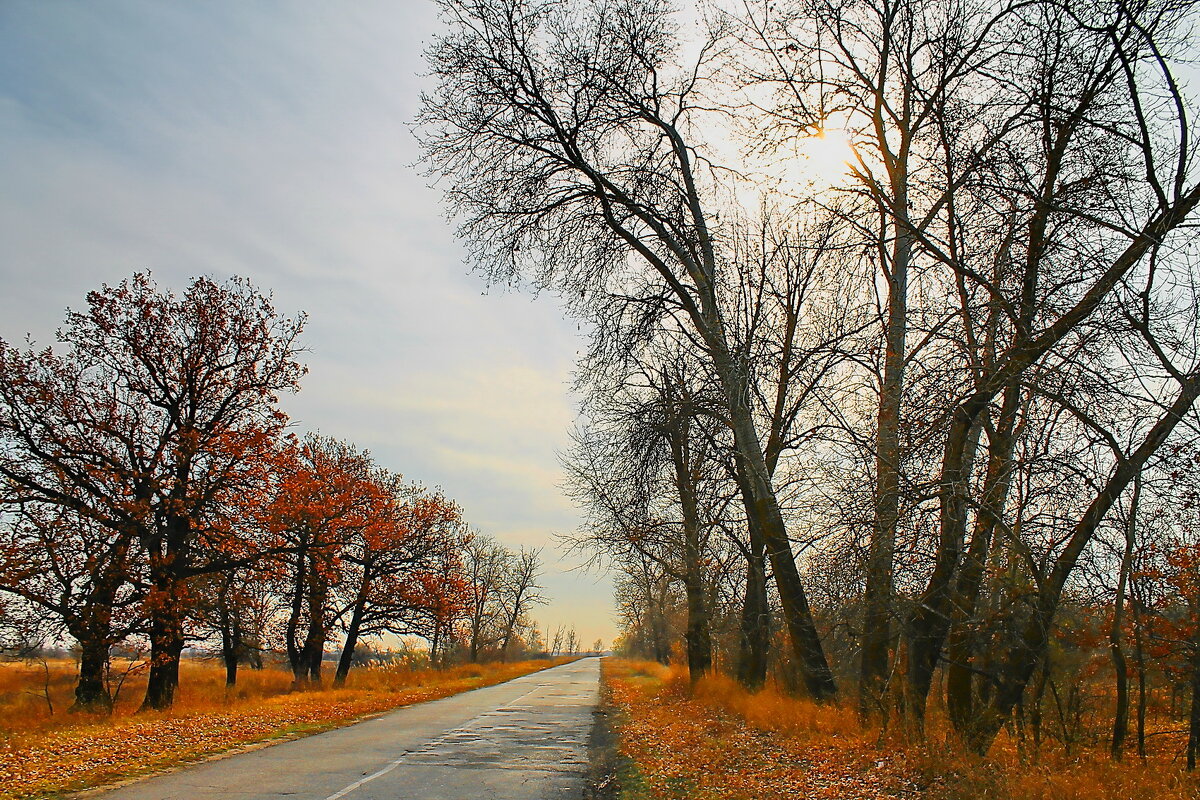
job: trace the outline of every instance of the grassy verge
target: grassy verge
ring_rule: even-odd
[[[132,702],[120,703],[111,717],[90,717],[57,712],[28,716],[9,715],[36,694],[30,688],[0,695],[0,800],[50,797],[151,773],[256,744],[311,734],[357,721],[362,717],[498,683],[551,666],[563,660],[463,666],[441,671],[381,667],[353,673],[346,687],[290,692],[290,676],[282,670],[247,671],[236,691],[223,690],[223,671],[208,664],[187,664],[176,707],[167,713],[135,714]],[[7,686],[19,684],[9,670]]]
[[[1153,750],[1144,764],[1131,753],[1122,763],[1111,762],[1102,741],[1069,754],[1048,741],[1037,753],[1002,735],[987,758],[981,759],[954,746],[943,725],[934,720],[927,741],[919,744],[861,729],[852,710],[842,706],[821,706],[767,689],[752,695],[722,675],[707,678],[691,688],[684,672],[648,662],[605,659],[604,678],[616,709],[620,751],[628,763],[618,775],[621,800],[748,800],[752,798],[836,798],[846,800],[885,798],[920,798],[928,800],[1200,800],[1200,782],[1181,767],[1178,746]]]
[[[824,709],[768,691],[750,695],[720,675],[707,679],[692,689],[683,673],[653,663],[610,660],[605,661],[605,679],[621,713],[620,750],[632,763],[621,777],[622,800],[748,800],[760,798],[838,798],[846,800],[903,796],[914,789],[904,770],[857,731],[852,718],[840,710]]]

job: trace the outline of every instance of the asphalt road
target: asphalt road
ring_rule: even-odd
[[[207,798],[329,800],[546,800],[581,797],[588,760],[587,744],[598,696],[599,658],[587,658],[489,687],[409,707],[355,725],[210,762],[140,782],[99,795],[105,800],[203,800]]]

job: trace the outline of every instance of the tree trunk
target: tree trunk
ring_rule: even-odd
[[[1137,743],[1137,751],[1140,758],[1144,760],[1146,756],[1145,747],[1145,725],[1147,705],[1146,678],[1146,667],[1142,636],[1140,601],[1136,594],[1134,588],[1137,584],[1131,584],[1131,605],[1132,603],[1134,653],[1138,682],[1137,719],[1136,725]]]
[[[477,604],[476,610],[472,617],[471,632],[468,653],[468,660],[472,663],[477,663],[481,646],[482,626],[482,608],[483,606],[482,601]]]
[[[1115,680],[1115,705],[1113,726],[1110,751],[1111,758],[1116,761],[1120,761],[1122,757],[1124,744],[1128,731],[1129,705],[1127,671],[1126,661],[1118,638],[1112,637],[1110,641],[1110,655],[1113,661]]]
[[[1015,432],[1021,389],[1019,383],[1012,383],[1006,388],[988,449],[988,462],[980,505],[970,544],[965,555],[954,590],[952,626],[947,637],[946,696],[948,713],[955,730],[962,736],[974,722],[974,671],[971,666],[975,653],[975,634],[978,601],[994,534],[1002,519],[1011,486],[1012,457],[1015,446]]]
[[[653,645],[655,661],[668,666],[671,662],[671,650],[667,632],[667,627],[661,604],[652,616]]]
[[[687,628],[685,637],[690,680],[696,682],[710,671],[712,662],[712,648],[709,616],[702,583],[698,574],[690,577],[685,583],[685,589],[688,611]]]
[[[228,596],[229,582],[223,584],[219,600],[220,625],[222,656],[226,672],[226,688],[236,686],[238,664],[240,652],[240,631],[234,619],[234,614],[229,607]]]
[[[146,694],[140,710],[165,710],[173,704],[175,691],[178,685],[181,654],[185,644],[182,622],[173,611],[160,610],[152,617],[150,636],[151,643],[150,664]]]
[[[754,419],[746,400],[748,394],[745,375],[730,354],[719,319],[711,319],[706,339],[713,351],[714,368],[720,380],[734,435],[738,471],[744,478],[749,501],[746,505],[747,515],[753,517],[760,528],[778,591],[791,647],[809,696],[819,702],[836,699],[838,688],[828,664],[803,587],[782,513],[775,494]],[[707,316],[716,317],[715,299],[709,299]]]
[[[511,640],[516,628],[525,594],[525,589],[523,586],[514,594],[512,612],[506,621],[505,629],[501,644],[501,662],[507,662],[509,649]]]
[[[222,656],[226,673],[226,688],[236,687],[239,660],[241,653],[241,631],[235,622],[226,614],[221,631],[222,639]]]
[[[354,653],[359,636],[365,607],[365,597],[360,597],[354,607],[350,623],[347,629],[345,642],[343,646],[335,676],[334,685],[339,687],[344,685],[347,675],[351,668]]]
[[[68,710],[72,712],[93,712],[112,713],[112,699],[105,680],[105,671],[109,657],[109,648],[106,637],[93,633],[76,636],[80,646],[80,665],[79,678],[75,690],[75,700]]]
[[[747,559],[746,580],[746,594],[742,611],[739,648],[736,676],[741,685],[753,691],[763,687],[767,672],[770,634],[770,611],[767,593],[765,555],[760,535],[751,533],[751,544]]]
[[[1033,699],[1030,711],[1030,725],[1033,732],[1035,754],[1040,752],[1042,738],[1041,731],[1042,717],[1042,704],[1050,670],[1049,657],[1043,659],[1038,679],[1034,686]]]
[[[907,181],[902,162],[893,173],[893,190],[897,195],[892,211],[898,218],[888,279],[889,290],[885,340],[884,374],[880,392],[876,431],[876,467],[875,512],[866,565],[861,660],[859,678],[859,715],[864,720],[877,713],[886,721],[888,705],[883,701],[887,694],[892,636],[894,551],[899,517],[901,451],[899,430],[904,378],[907,325],[907,287],[913,237],[907,221]]]
[[[1116,761],[1121,760],[1128,729],[1129,706],[1127,664],[1121,641],[1124,619],[1125,599],[1136,535],[1136,521],[1141,489],[1140,472],[1135,478],[1126,530],[1125,545],[1119,570],[1112,621],[1109,632],[1109,647],[1114,669],[1115,685],[1115,710],[1110,752],[1111,758]]]
[[[231,688],[236,687],[238,667],[238,657],[236,651],[226,651],[223,656],[226,674],[226,687]]]
[[[154,585],[150,615],[150,664],[146,693],[140,711],[165,710],[173,704],[175,690],[178,686],[180,659],[185,643],[182,581],[176,573],[175,555],[152,558],[151,569]]]
[[[314,566],[310,574],[308,604],[308,626],[302,650],[302,674],[307,681],[313,684],[320,684],[325,642],[328,636],[325,619],[325,610],[329,587],[329,580],[326,574]]]
[[[970,475],[980,432],[977,419],[987,402],[978,395],[955,409],[943,456],[941,527],[933,571],[906,626],[907,666],[904,708],[915,731],[919,734],[923,732],[926,706],[933,678],[950,625],[953,605],[953,582],[959,566],[966,522],[966,476]]]
[[[1193,599],[1188,601],[1193,630],[1191,640],[1190,669],[1191,700],[1189,718],[1187,753],[1187,768],[1190,773],[1196,766],[1197,754],[1200,750],[1200,623],[1200,601]]]
[[[299,637],[300,623],[303,615],[305,591],[308,586],[308,572],[309,552],[306,539],[302,537],[296,553],[296,566],[293,575],[292,594],[289,614],[285,632],[285,642],[290,669],[293,674],[293,681],[297,684],[303,681],[304,671],[302,649]]]
[[[703,549],[700,514],[692,466],[690,410],[683,401],[677,402],[669,378],[665,378],[664,397],[669,424],[666,432],[674,466],[676,490],[681,506],[684,538],[684,584],[687,608],[687,620],[685,638],[690,679],[693,683],[701,679],[710,669],[712,658],[709,613],[704,592],[702,563]]]
[[[833,700],[837,695],[837,687],[825,656],[806,597],[779,506],[759,458],[759,469],[746,468],[747,480],[751,501],[747,509],[748,514],[753,515],[763,534],[764,543],[780,597],[784,620],[793,653],[809,696],[818,701]],[[750,423],[747,419],[739,427],[748,427]]]
[[[180,658],[185,644],[184,621],[186,614],[184,605],[185,589],[184,554],[191,535],[191,520],[182,516],[174,515],[168,517],[163,527],[151,541],[151,555],[149,569],[154,589],[150,597],[150,625],[151,661],[145,698],[139,710],[163,710],[172,706],[179,679]]]

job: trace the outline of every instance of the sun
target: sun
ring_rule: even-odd
[[[792,169],[802,174],[806,183],[828,186],[836,186],[844,183],[855,157],[853,142],[849,133],[839,126],[829,125],[821,125],[814,134],[796,140],[797,162]]]

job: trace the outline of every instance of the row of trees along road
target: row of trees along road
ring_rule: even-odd
[[[70,312],[57,335],[60,351],[0,345],[0,619],[10,647],[70,639],[77,644],[80,662],[75,709],[110,710],[110,654],[117,645],[148,643],[148,684],[143,708],[162,709],[172,704],[187,643],[220,653],[231,686],[241,662],[259,666],[270,651],[284,652],[298,684],[320,681],[325,650],[338,638],[342,646],[334,681],[344,682],[362,640],[386,634],[423,636],[435,664],[469,649],[469,658],[500,657],[541,647],[528,614],[538,602],[539,552],[513,552],[468,527],[454,502],[376,464],[366,451],[326,436],[289,434],[278,396],[297,390],[305,369],[298,360],[303,317],[284,318],[247,282],[236,277],[223,284],[199,277],[180,296],[159,289],[146,273],[88,294],[86,311]]]
[[[1196,397],[1200,390],[1195,227],[1200,200],[1191,94],[1178,74],[1196,18],[1194,2],[994,3],[977,0],[784,0],[707,5],[689,22],[666,0],[460,0],[442,3],[445,30],[426,50],[436,87],[425,99],[419,128],[431,172],[442,175],[476,267],[495,281],[523,280],[556,291],[590,331],[590,347],[578,373],[585,417],[567,461],[571,490],[588,515],[578,542],[621,571],[618,594],[627,645],[665,660],[680,628],[693,678],[724,662],[749,687],[761,686],[774,662],[796,689],[824,702],[854,692],[864,718],[886,721],[896,712],[919,735],[932,690],[943,685],[953,728],[972,749],[985,753],[1006,722],[1039,706],[1072,624],[1110,615],[1106,644],[1116,669],[1112,753],[1120,757],[1130,719],[1126,652],[1133,646],[1143,705],[1147,670],[1177,668],[1192,676],[1190,765],[1200,744],[1200,640],[1195,583]]]

